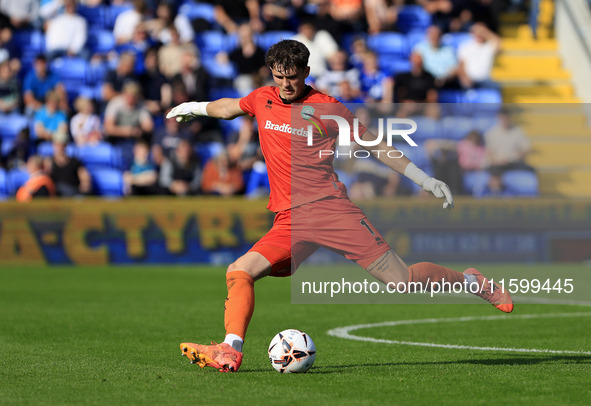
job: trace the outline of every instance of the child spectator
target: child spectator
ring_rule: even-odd
[[[94,106],[92,100],[84,97],[78,97],[74,104],[75,109],[77,113],[72,118],[70,122],[70,131],[75,142],[79,146],[98,143],[103,140],[101,119],[94,112]]]
[[[149,160],[149,144],[143,140],[138,140],[134,146],[133,151],[133,161],[130,170],[124,173],[124,179],[126,190],[126,194],[139,195],[150,195],[159,194],[158,179],[158,175],[155,164]]]

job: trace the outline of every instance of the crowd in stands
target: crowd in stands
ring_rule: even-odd
[[[444,133],[442,122],[448,119],[463,120],[461,108],[450,115],[438,108],[417,108],[418,103],[502,103],[499,87],[491,79],[491,69],[501,41],[497,33],[499,15],[511,2],[500,0],[202,0],[0,0],[0,199],[15,195],[23,185],[22,200],[29,201],[36,187],[43,196],[199,194],[258,196],[268,191],[266,172],[257,141],[256,124],[248,117],[225,122],[203,117],[186,124],[163,119],[170,108],[182,102],[244,96],[259,86],[273,83],[264,61],[265,50],[280,39],[295,38],[311,49],[309,84],[347,103],[369,103],[369,110],[381,104],[398,103],[397,116],[416,116],[437,130],[422,138],[420,163],[433,173],[438,167],[437,158],[441,153],[459,165],[456,192],[478,195],[502,194],[506,189],[502,175],[509,169],[521,170],[525,167],[509,167],[478,149],[492,150],[497,109],[489,109],[480,116],[488,124],[459,133]],[[418,192],[375,163],[359,162],[351,174],[340,168],[355,198]],[[463,174],[477,169],[489,175],[477,191],[464,184]],[[521,140],[522,154],[513,160],[522,162],[529,147]],[[454,142],[429,143],[429,137]]]

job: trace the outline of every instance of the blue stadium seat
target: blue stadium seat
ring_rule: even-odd
[[[20,131],[28,127],[29,125],[29,121],[27,117],[23,115],[21,115],[14,113],[4,115],[0,115],[0,136],[3,140],[16,138]]]
[[[200,18],[205,20],[211,23],[215,23],[214,10],[214,5],[210,4],[200,3],[202,4],[192,3],[186,3],[181,5],[178,11],[180,15],[181,14],[186,16],[190,20],[194,20]]]
[[[270,189],[268,177],[267,168],[265,164],[261,162],[256,162],[253,166],[252,170],[247,174],[245,194],[248,197],[256,197],[262,194],[268,195]]]
[[[37,155],[44,157],[51,157],[53,154],[53,144],[48,141],[44,141],[46,142],[42,142],[37,145]]]
[[[463,102],[468,103],[484,103],[500,105],[502,102],[502,95],[499,89],[481,88],[483,89],[472,89],[465,92],[463,98]],[[479,108],[482,109],[482,106]]]
[[[504,194],[508,196],[535,197],[539,195],[539,189],[538,178],[534,172],[526,170],[513,170],[505,172],[502,176],[502,181],[505,189]]]
[[[426,40],[426,34],[424,30],[423,30],[418,31],[414,30],[407,33],[406,36],[409,47],[411,51],[417,44]]]
[[[7,191],[7,176],[6,171],[2,168],[0,168],[0,200],[2,200],[6,199],[9,195]]]
[[[476,128],[476,124],[471,117],[452,117],[444,117],[440,123],[443,137],[451,140],[458,141],[464,138],[468,133]]]
[[[392,56],[392,55],[387,54],[385,55],[379,55],[378,58],[379,65],[381,70],[384,71],[387,75],[394,76],[399,73],[409,72],[411,68],[410,60],[406,59],[400,59]]]
[[[217,31],[206,31],[197,34],[195,41],[203,56],[210,55],[214,55],[221,51],[228,52],[231,50],[231,46],[233,42],[228,36],[221,32]]]
[[[220,88],[212,88],[210,91],[210,100],[216,100],[220,98],[239,98],[240,96],[237,90],[233,88],[228,87]]]
[[[438,93],[438,102],[441,103],[461,103],[463,100],[463,94],[464,92],[460,90],[439,90]]]
[[[425,30],[430,25],[432,20],[431,15],[424,10],[422,6],[414,5],[410,5],[402,8],[398,14],[397,27],[400,32],[407,33],[413,30]]]
[[[119,14],[125,11],[132,9],[133,6],[130,2],[129,4],[117,5],[112,5],[105,9],[105,19],[104,28],[112,30],[114,27],[115,22]]]
[[[220,142],[210,142],[206,143],[195,143],[194,148],[195,152],[199,158],[200,164],[203,167],[210,159],[214,158],[224,150],[224,145]]]
[[[93,189],[99,196],[109,196],[116,197],[123,196],[124,185],[123,182],[123,175],[120,170],[109,168],[100,168],[88,168],[90,174],[92,178]]]
[[[13,150],[15,145],[15,140],[13,139],[2,139],[0,143],[0,156],[5,157],[9,155]]]
[[[475,126],[476,129],[482,133],[484,133],[496,125],[498,120],[495,116],[491,116],[487,117],[475,117],[473,118]]]
[[[284,39],[290,39],[294,37],[297,33],[290,31],[271,31],[259,34],[256,39],[257,44],[265,51],[269,49],[272,45]]]
[[[475,197],[481,197],[485,196],[487,191],[490,175],[488,171],[472,171],[466,172],[463,176],[463,185],[465,193],[469,194]]]
[[[10,46],[11,50],[11,55],[23,58],[29,58],[32,60],[37,54],[45,53],[45,38],[43,32],[39,30],[27,30],[29,31],[21,30],[14,31]]]
[[[87,167],[101,167],[122,169],[122,158],[120,149],[107,142],[101,142],[95,145],[87,145],[76,147],[75,152],[75,156]]]
[[[430,139],[439,138],[443,137],[441,129],[441,124],[439,121],[426,117],[411,117],[417,124],[417,129],[414,134],[410,135],[413,140],[417,141],[422,141]]]
[[[53,61],[50,66],[52,72],[59,76],[67,89],[70,87],[79,87],[85,85],[86,83],[88,72],[88,67],[89,63],[83,58],[58,58]]]
[[[406,37],[402,34],[389,32],[387,33],[382,33],[369,36],[368,43],[368,47],[379,55],[392,55],[401,58],[407,59],[410,51]]]
[[[441,39],[441,43],[446,46],[450,46],[457,50],[462,43],[467,41],[471,39],[471,33],[449,33],[444,35],[443,35]]]
[[[215,78],[228,79],[233,79],[236,75],[236,69],[232,63],[224,64],[219,64],[216,60],[215,56],[211,55],[203,56],[201,63],[210,76]]]
[[[14,195],[19,188],[29,179],[29,175],[26,171],[19,169],[12,169],[7,173],[6,180],[6,188],[9,195]]]
[[[89,30],[88,34],[87,45],[92,54],[107,54],[115,48],[115,39],[113,34],[111,30],[97,29]]]
[[[106,23],[106,15],[109,11],[108,12],[109,7],[100,6],[92,7],[81,5],[79,5],[77,9],[77,13],[86,19],[88,26],[88,30],[89,34],[95,30],[104,28]]]

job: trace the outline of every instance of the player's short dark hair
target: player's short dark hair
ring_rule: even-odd
[[[270,47],[266,54],[265,59],[267,66],[280,72],[285,72],[293,69],[298,70],[304,70],[308,65],[308,61],[310,53],[307,47],[301,42],[294,40],[283,40]]]

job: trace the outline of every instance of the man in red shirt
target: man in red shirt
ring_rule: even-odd
[[[353,115],[335,99],[313,89],[304,83],[309,71],[308,63],[309,51],[303,44],[293,40],[283,40],[271,47],[266,56],[266,62],[272,73],[276,86],[260,87],[242,99],[223,98],[212,102],[194,102],[184,103],[172,109],[167,118],[176,117],[177,121],[187,121],[201,115],[230,120],[245,114],[257,117],[260,143],[266,161],[271,191],[268,208],[276,214],[272,229],[247,252],[228,267],[226,277],[228,294],[225,305],[225,320],[226,336],[223,344],[204,345],[189,343],[180,344],[183,354],[202,367],[210,366],[225,372],[236,372],[242,361],[243,340],[254,309],[254,281],[266,276],[290,276],[298,265],[321,246],[331,249],[356,262],[383,283],[406,284],[410,282],[434,285],[443,282],[470,284],[478,284],[478,295],[504,312],[512,312],[513,306],[510,296],[497,285],[492,289],[489,281],[477,270],[470,268],[462,273],[431,263],[419,263],[409,267],[388,245],[357,206],[348,199],[345,186],[340,182],[332,166],[333,155],[319,152],[335,149],[338,131],[335,120],[332,127],[317,127],[310,138],[302,123],[309,123],[308,119],[328,115],[337,115],[353,123]],[[445,199],[443,208],[453,208],[453,198],[446,184],[429,176],[404,156],[392,159],[385,153],[375,157],[387,166],[409,178],[436,197]],[[377,139],[374,135],[360,124],[358,136],[363,143]],[[397,152],[383,139],[374,149]]]

